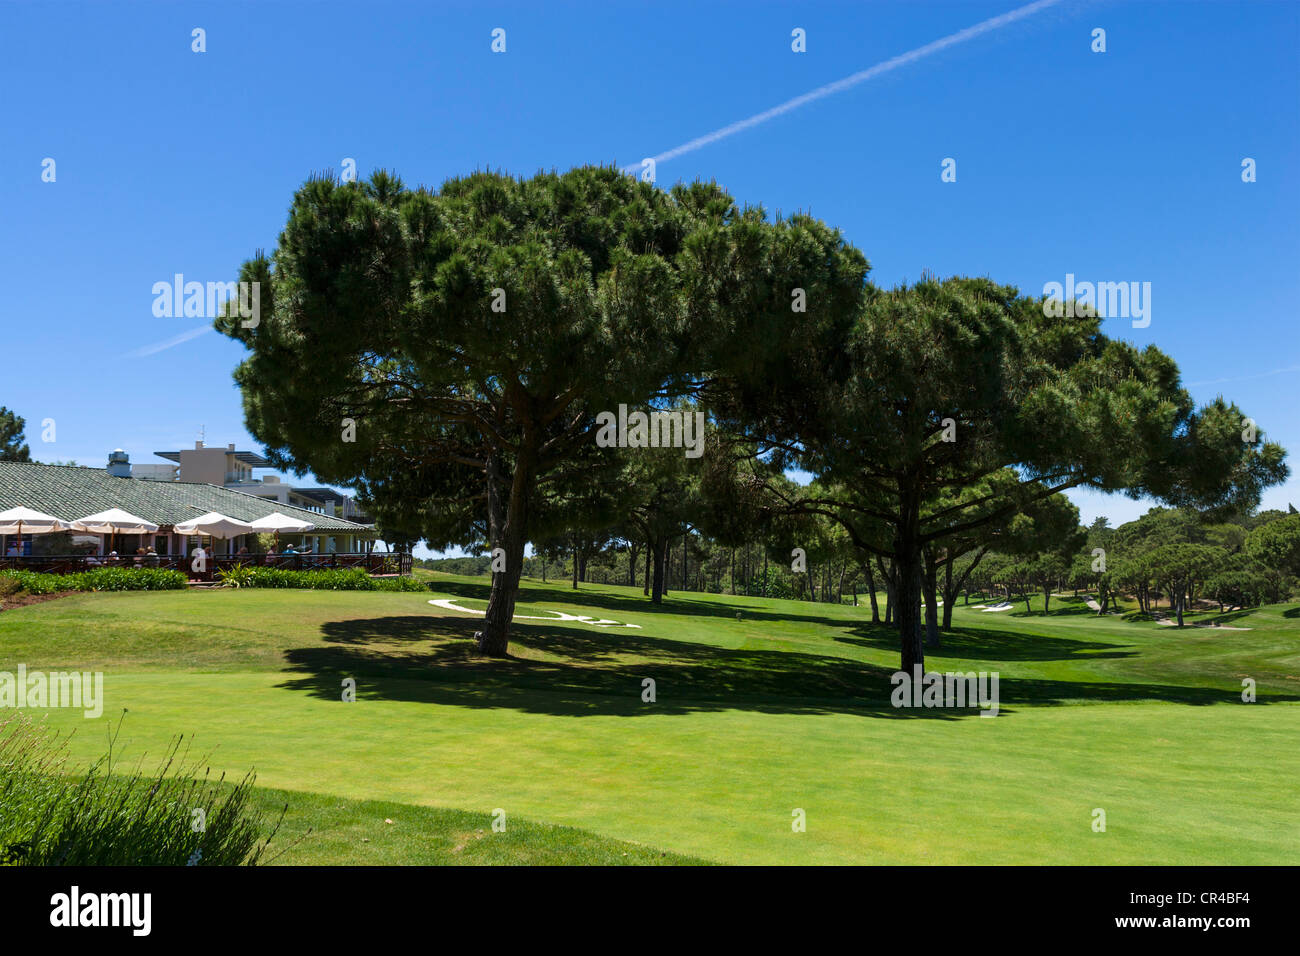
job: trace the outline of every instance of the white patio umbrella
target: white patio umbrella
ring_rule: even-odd
[[[252,524],[215,512],[209,512],[196,518],[174,525],[174,532],[180,535],[207,535],[214,538],[228,539],[240,535],[255,532]]]
[[[175,525],[174,529],[177,534],[186,535],[208,535],[215,538],[230,538],[243,534],[252,533],[254,529],[252,524],[215,512],[210,512],[195,518]]]
[[[0,512],[0,534],[18,536],[21,550],[21,537],[24,533],[31,534],[50,533],[71,530],[71,524],[59,518],[20,506]]]
[[[82,518],[72,522],[72,530],[114,536],[119,533],[128,534],[151,534],[159,530],[159,525],[138,517],[118,508],[112,508]]]
[[[280,532],[302,533],[314,530],[315,526],[313,523],[287,516],[277,511],[266,516],[255,520],[251,523],[252,527],[258,531],[265,532],[274,532],[277,546]]]

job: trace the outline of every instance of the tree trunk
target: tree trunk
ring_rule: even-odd
[[[666,592],[665,583],[665,569],[668,549],[667,540],[662,538],[652,542],[652,549],[654,557],[653,564],[652,603],[661,604],[663,596]]]
[[[937,569],[933,554],[927,550],[924,554],[924,565],[923,570],[924,578],[925,622],[926,631],[925,646],[929,648],[936,648],[940,646],[940,639],[938,625],[937,584]]]
[[[527,458],[521,455],[517,460],[507,500],[503,505],[501,498],[502,478],[499,461],[495,456],[490,457],[487,466],[489,531],[493,547],[501,547],[505,553],[505,570],[494,571],[483,630],[479,632],[478,647],[480,653],[493,657],[504,657],[508,655],[509,636],[522,568],[524,547],[526,542],[527,503],[532,483],[532,477]]]
[[[953,577],[953,561],[950,554],[945,562],[945,581],[943,591],[944,606],[943,605],[941,630],[946,631],[951,631],[952,616],[956,595]]]
[[[924,674],[924,653],[920,610],[922,583],[922,544],[919,539],[920,509],[919,496],[910,489],[900,487],[899,518],[894,543],[896,589],[898,598],[896,618],[900,634],[901,669],[911,676],[914,666],[920,665]]]
[[[914,665],[924,666],[924,650],[922,640],[921,603],[922,579],[922,563],[919,548],[914,548],[911,553],[901,552],[896,559],[896,578],[895,621],[900,635],[900,669],[911,675]]]
[[[872,613],[872,624],[880,624],[880,618],[878,602],[874,578],[871,567],[871,559],[870,556],[864,564],[864,569],[866,576],[866,581]]]
[[[688,590],[688,551],[687,549],[689,537],[689,530],[683,533],[682,561],[683,565],[682,570],[682,591]]]
[[[881,558],[877,558],[878,567],[885,585],[886,595],[886,607],[884,621],[885,625],[893,625],[896,587],[896,567],[891,557],[888,569]]]
[[[643,594],[649,597],[651,585],[652,569],[651,571],[653,550],[652,542],[647,539],[645,550],[645,566]]]
[[[629,541],[629,579],[628,583],[630,587],[635,587],[637,560],[639,548]]]

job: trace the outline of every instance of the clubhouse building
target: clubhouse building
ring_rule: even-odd
[[[250,563],[300,567],[363,567],[390,570],[393,559],[400,558],[400,572],[410,570],[410,556],[376,552],[374,526],[341,516],[348,501],[329,489],[318,489],[322,497],[336,496],[324,502],[294,494],[294,490],[276,482],[252,482],[244,471],[222,474],[238,487],[212,481],[194,481],[158,474],[133,476],[124,451],[113,451],[106,468],[0,461],[0,511],[20,506],[70,522],[111,509],[119,509],[159,527],[150,534],[92,534],[75,531],[0,535],[0,566],[65,572],[103,563],[115,551],[122,564],[152,550],[149,566],[181,567],[182,559],[202,543],[208,554],[232,564],[239,557]],[[174,527],[212,512],[249,523],[277,514],[311,524],[311,530],[276,536],[277,560],[268,560],[267,537],[249,533],[227,539],[177,534]],[[234,456],[241,455],[231,449],[210,449]],[[295,559],[287,560],[286,550],[295,553]]]

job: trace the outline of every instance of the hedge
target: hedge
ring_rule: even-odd
[[[68,591],[124,591],[184,589],[187,585],[187,577],[182,571],[154,568],[99,568],[70,574],[57,574],[19,570],[0,570],[0,582],[13,581],[17,588],[36,595]],[[216,574],[223,584],[233,587],[409,592],[425,592],[428,586],[409,577],[373,578],[361,569],[326,569],[302,571],[239,565]],[[16,588],[0,588],[1,592]]]
[[[426,585],[409,577],[373,578],[364,569],[326,569],[299,571],[295,570],[238,565],[230,569],[218,572],[217,577],[224,584],[231,587],[374,591],[422,592],[428,590]]]
[[[0,579],[16,581],[22,590],[37,595],[68,591],[126,591],[183,589],[188,585],[185,574],[176,570],[153,568],[135,568],[109,567],[68,574],[57,574],[19,570],[0,570]]]

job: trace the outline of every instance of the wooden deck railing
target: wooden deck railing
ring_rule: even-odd
[[[361,568],[371,575],[399,574],[410,575],[412,567],[412,554],[402,552],[284,554],[208,555],[205,573],[192,570],[193,557],[189,555],[120,555],[115,559],[104,556],[62,555],[0,557],[0,569],[18,569],[49,573],[73,573],[100,567],[142,567],[181,570],[194,580],[212,580],[214,571],[228,569],[238,564],[296,570]]]

